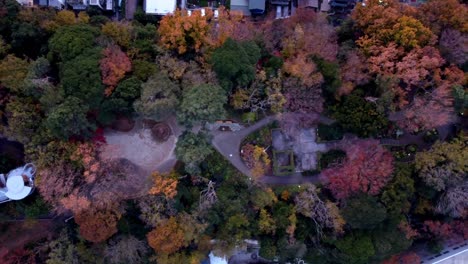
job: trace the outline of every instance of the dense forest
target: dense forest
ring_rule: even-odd
[[[246,239],[259,240],[261,258],[282,263],[302,260],[308,263],[418,263],[420,249],[438,254],[446,244],[468,240],[468,136],[467,132],[468,100],[468,19],[467,6],[456,0],[430,0],[416,7],[393,0],[368,0],[356,6],[349,17],[337,23],[325,14],[300,9],[291,17],[277,20],[266,18],[255,21],[221,7],[216,19],[212,11],[187,13],[181,10],[156,20],[139,14],[133,21],[114,21],[94,9],[87,12],[22,7],[14,0],[0,0],[0,136],[20,143],[25,150],[21,160],[0,152],[0,174],[28,162],[37,165],[36,192],[27,199],[0,204],[0,263],[22,263],[201,263],[211,251],[222,257]],[[146,171],[126,159],[116,159],[106,150],[106,131],[141,119],[162,125],[172,117],[183,128],[173,151],[178,161],[170,171]],[[292,136],[299,130],[317,126],[317,138],[322,142],[337,142],[335,148],[319,155],[317,169],[301,173],[308,183],[282,185],[265,183],[261,177],[279,171],[268,148],[272,141],[271,128],[279,129]],[[250,177],[239,171],[211,145],[212,135],[204,126],[222,119],[236,120],[247,127],[271,115],[276,119],[270,125],[249,135],[242,143],[242,160],[251,171]],[[159,137],[169,133],[159,125]],[[325,118],[334,122],[321,122]]]

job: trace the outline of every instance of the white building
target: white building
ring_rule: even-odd
[[[34,177],[36,172],[36,168],[33,164],[29,163],[24,166],[13,170],[9,172],[6,176],[4,174],[0,174],[0,203],[7,202],[13,200],[20,200],[28,196],[34,189]]]
[[[144,0],[144,10],[146,14],[155,15],[166,15],[172,13],[176,10],[177,5],[177,1],[175,0]]]

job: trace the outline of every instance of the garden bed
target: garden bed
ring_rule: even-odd
[[[295,172],[294,154],[292,150],[286,151],[279,151],[273,150],[273,168],[274,174],[278,176],[282,176],[289,175]]]

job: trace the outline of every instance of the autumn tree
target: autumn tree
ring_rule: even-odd
[[[129,24],[130,23],[109,21],[110,22],[108,22],[102,26],[101,30],[104,35],[109,37],[118,45],[125,49],[129,48],[132,38],[132,33],[133,27]]]
[[[177,193],[177,187],[178,181],[175,174],[174,173],[168,174],[162,174],[157,172],[153,172],[151,176],[152,176],[153,181],[153,185],[149,191],[149,194],[154,195],[163,195],[170,199],[174,198]]]
[[[83,211],[75,215],[75,220],[79,227],[79,232],[81,236],[87,240],[92,242],[97,243],[104,241],[111,237],[113,234],[117,233],[117,223],[120,218],[122,214],[120,210],[116,208],[110,209],[105,209],[91,208],[91,209]]]
[[[328,168],[322,172],[323,177],[329,182],[328,187],[336,198],[340,199],[344,199],[352,195],[360,192],[372,195],[377,195],[381,190],[392,178],[393,166],[393,158],[392,154],[379,144],[378,140],[361,140],[346,146],[345,150],[347,157],[343,164],[337,167]]]
[[[257,62],[260,58],[260,50],[256,44],[252,41],[246,42],[237,42],[231,39],[227,39],[222,46],[221,46],[214,51],[211,57],[211,64],[213,65],[213,69],[216,73],[222,87],[228,92],[237,87],[243,87],[247,85],[255,79],[256,65]]]
[[[297,212],[303,214],[303,215],[312,219],[316,225],[318,235],[321,236],[324,234],[322,229],[327,228],[333,229],[337,234],[343,233],[344,220],[340,215],[336,206],[330,202],[322,200],[318,195],[320,190],[313,185],[306,185],[302,191],[296,196],[294,200],[297,208]]]
[[[452,186],[456,186],[461,183],[466,176],[466,171],[468,171],[468,149],[464,140],[466,136],[461,135],[461,138],[457,138],[450,142],[436,142],[431,149],[423,152],[416,153],[415,164],[416,168],[419,172],[419,175],[426,184],[439,191],[445,190]]]
[[[29,63],[27,61],[14,56],[15,55],[7,55],[4,59],[0,61],[0,83],[1,85],[10,89],[15,92],[19,92],[23,86],[23,82],[27,75],[29,67]]]
[[[319,85],[320,83],[310,86],[305,85],[300,82],[297,78],[290,77],[283,79],[283,83],[284,95],[286,99],[285,107],[291,112],[308,113],[321,113],[323,110],[323,106],[324,100],[322,95],[322,91]]]
[[[40,123],[42,119],[41,113],[39,109],[39,105],[30,98],[15,97],[7,104],[5,109],[4,114],[8,121],[8,126],[0,125],[0,130],[5,137],[21,142],[23,144],[27,144],[31,142],[36,135],[37,130],[39,129]]]
[[[102,81],[107,87],[105,94],[109,96],[113,91],[119,82],[131,69],[131,63],[129,59],[125,53],[120,50],[117,46],[109,46],[103,50],[103,57],[100,61],[100,66],[102,77]]]
[[[148,79],[148,81],[142,84],[141,97],[134,102],[134,107],[137,112],[148,118],[151,118],[157,121],[162,121],[164,120],[174,113],[179,103],[178,96],[180,92],[180,89],[178,85],[169,79],[167,75],[163,73],[156,73]]]
[[[367,62],[363,54],[356,50],[352,50],[345,54],[345,59],[344,57],[343,62],[340,66],[340,71],[342,83],[337,92],[337,95],[341,96],[350,94],[354,90],[355,86],[364,85],[370,81],[370,77],[368,71],[368,67]]]
[[[217,10],[218,10],[218,18],[211,21],[210,31],[208,35],[210,39],[210,45],[216,47],[221,46],[226,40],[230,38],[239,41],[252,40],[255,30],[254,25],[249,20],[244,18],[244,15],[240,12],[232,10],[228,10],[224,7],[220,6]]]
[[[107,246],[106,246],[104,255],[109,262],[113,264],[126,263],[137,263],[141,262],[148,251],[148,248],[145,242],[140,240],[133,236],[129,235],[130,236],[120,236],[116,238],[111,240]]]
[[[400,128],[413,132],[428,130],[441,126],[447,125],[455,122],[454,108],[453,105],[452,89],[445,85],[433,90],[421,96],[417,96],[402,112],[390,114],[389,119],[396,122]]]
[[[453,29],[447,28],[442,31],[441,36],[439,42],[439,48],[441,53],[448,62],[453,63],[461,67],[467,63],[468,59],[467,52],[468,54],[468,48],[465,44],[468,40],[467,34]]]
[[[147,195],[138,199],[137,204],[140,211],[139,219],[141,219],[146,225],[150,227],[154,227],[158,224],[164,221],[177,214],[177,209],[176,211],[174,200],[167,199],[161,195],[155,196],[151,195]]]
[[[201,10],[193,11],[190,17],[185,10],[177,10],[172,14],[163,17],[159,24],[158,31],[160,38],[160,43],[165,49],[177,50],[178,54],[183,54],[187,52],[193,52],[191,51],[199,52],[203,46],[207,44],[209,31],[211,27],[207,20],[212,17],[212,12],[205,8],[206,15],[202,16]]]
[[[459,0],[447,0],[443,2],[435,0],[430,0],[421,5],[418,9],[417,17],[436,34],[439,35],[443,29],[452,28],[460,31],[465,33],[468,32],[468,22],[465,20],[468,14],[468,10],[465,4],[461,4]]]
[[[448,215],[454,218],[465,218],[468,214],[468,180],[465,180],[462,185],[451,187],[445,191],[440,198],[436,207],[436,212]]]
[[[184,246],[184,232],[180,224],[182,223],[178,223],[175,217],[171,217],[166,221],[159,224],[153,230],[147,234],[147,239],[150,247],[154,249],[156,253],[161,254],[170,254],[174,253]]]
[[[276,227],[274,219],[271,216],[265,209],[261,209],[260,211],[259,218],[259,230],[264,234],[270,234],[274,235],[276,230]]]
[[[241,153],[241,157],[246,165],[251,171],[252,175],[256,178],[258,178],[265,175],[271,168],[270,164],[271,162],[268,155],[262,147],[250,144],[242,146]]]
[[[66,229],[63,229],[57,238],[49,242],[47,246],[50,251],[47,257],[46,264],[68,263],[73,264],[79,264],[80,260],[77,247],[73,243]]]
[[[227,102],[227,97],[225,91],[220,86],[208,84],[202,84],[183,91],[182,101],[178,112],[177,113],[177,117],[180,123],[190,126],[206,122],[213,122],[218,119],[222,118],[225,114],[224,106]]]
[[[213,150],[209,144],[208,140],[210,140],[206,134],[200,133],[195,134],[191,132],[185,132],[181,136],[177,142],[175,151],[176,157],[180,160],[185,163],[185,170],[192,174],[196,174],[200,170],[198,166],[205,158],[213,152]]]

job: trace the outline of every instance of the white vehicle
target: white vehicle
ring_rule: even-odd
[[[144,9],[146,14],[155,15],[166,15],[172,13],[176,10],[177,6],[177,1],[175,0],[144,0]]]

